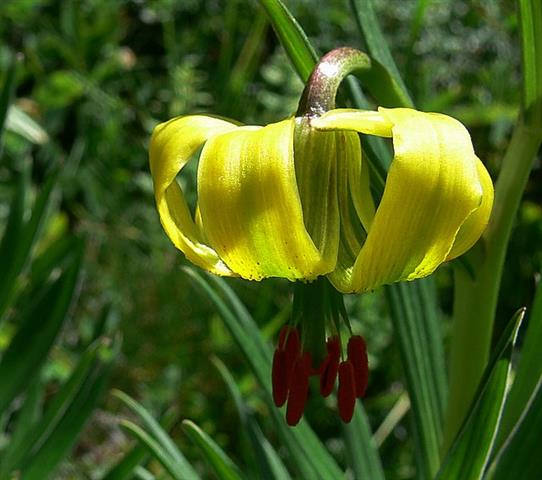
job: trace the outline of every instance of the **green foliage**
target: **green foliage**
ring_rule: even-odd
[[[526,180],[531,166],[525,167],[525,200],[520,206],[504,266],[501,292],[494,317],[495,337],[507,339],[506,347],[490,344],[496,362],[491,363],[458,435],[449,434],[450,452],[442,452],[443,420],[448,397],[447,380],[452,289],[449,269],[443,268],[431,280],[394,286],[361,298],[346,299],[354,330],[368,339],[371,368],[369,391],[350,424],[344,427],[337,422],[334,400],[310,399],[305,421],[290,430],[270,398],[270,341],[290,314],[290,286],[275,279],[256,284],[209,278],[196,271],[181,272],[186,261],[169,245],[158,222],[147,164],[147,142],[155,123],[180,114],[207,111],[260,125],[290,116],[319,53],[344,44],[365,49],[394,86],[395,103],[452,114],[467,124],[478,154],[496,178],[520,104],[531,121],[539,114],[540,64],[540,2],[521,0],[519,17],[512,2],[354,0],[348,2],[201,0],[106,1],[9,0],[0,4],[0,477],[121,479],[136,478],[336,478],[431,478],[438,473],[443,478],[509,478],[541,475],[536,448],[540,434],[541,364],[537,347],[542,323],[541,288],[534,303],[535,277],[542,270],[542,219],[539,165]],[[362,138],[376,199],[381,195],[392,152],[384,142]],[[361,80],[348,79],[338,99],[341,106],[367,107],[387,101]],[[520,362],[511,364],[512,334],[505,325],[521,305],[527,305],[527,326],[514,349]],[[194,199],[196,164],[179,179]],[[129,410],[117,416],[118,399],[102,395],[111,386],[129,393],[116,395]],[[123,331],[122,355],[113,331]],[[464,261],[471,276],[477,266],[470,258]],[[411,405],[396,415],[394,405],[406,405]],[[122,417],[119,430],[111,415]],[[390,94],[380,82],[381,95]]]

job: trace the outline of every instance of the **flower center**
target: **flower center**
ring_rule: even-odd
[[[340,417],[346,423],[351,421],[354,411],[356,399],[364,396],[368,381],[368,361],[365,341],[362,336],[352,334],[341,297],[323,278],[312,283],[296,286],[294,304],[293,325],[285,325],[280,332],[278,342],[273,358],[272,373],[272,383],[273,399],[276,406],[280,407],[286,404],[286,418],[288,425],[295,427],[302,417],[309,395],[310,377],[319,377],[319,393],[325,398],[333,392],[338,378],[337,404]],[[340,321],[345,323],[350,334],[346,348],[342,349],[340,337]],[[326,336],[326,331],[333,333]],[[310,303],[310,308],[305,307]]]

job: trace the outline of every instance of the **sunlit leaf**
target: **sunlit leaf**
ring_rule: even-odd
[[[478,393],[466,419],[448,454],[445,458],[437,476],[439,480],[450,480],[460,478],[476,479],[481,477],[487,465],[494,442],[501,417],[511,370],[511,359],[517,337],[517,333],[525,314],[525,309],[521,309],[513,318],[502,335],[482,379]]]

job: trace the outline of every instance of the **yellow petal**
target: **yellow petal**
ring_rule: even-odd
[[[360,132],[377,132],[375,125],[391,124],[395,156],[387,177],[384,193],[365,242],[359,253],[352,271],[351,285],[342,291],[366,291],[388,283],[419,278],[430,274],[447,258],[460,228],[468,217],[479,207],[482,201],[482,192],[476,158],[468,132],[458,121],[444,115],[424,113],[409,109],[378,109],[383,121],[378,120],[377,114],[371,116],[350,111],[345,114],[345,123],[341,123],[341,113],[336,111],[325,114],[312,124],[318,128],[350,129]],[[386,134],[386,129],[382,127],[381,134]]]
[[[452,248],[448,255],[447,261],[460,256],[471,248],[478,240],[487,226],[492,209],[494,196],[494,190],[492,181],[485,167],[481,161],[477,159],[477,167],[480,183],[482,185],[483,193],[482,202],[479,208],[474,211],[466,220],[461,227],[456,237]]]
[[[358,254],[367,236],[366,232],[370,227],[374,217],[375,211],[374,203],[370,192],[369,179],[369,172],[367,162],[363,159],[358,134],[349,132],[337,132],[343,135],[342,149],[343,153],[338,162],[338,196],[340,211],[340,244],[336,267],[328,276],[330,280],[337,289],[342,291],[350,289],[352,270]]]
[[[389,120],[389,119],[380,112],[351,109],[334,109],[312,120],[311,125],[319,130],[351,130],[366,134],[374,135],[382,137],[391,137],[393,124]]]
[[[176,118],[155,127],[151,140],[150,149],[150,166],[154,185],[155,199],[161,222],[165,231],[175,246],[182,251],[191,262],[207,270],[220,275],[233,275],[232,271],[222,262],[215,250],[210,247],[204,240],[199,229],[195,224],[186,202],[183,192],[176,180],[177,175],[194,154],[209,137],[238,128],[233,124],[216,118],[199,115]]]
[[[199,205],[203,229],[209,241],[229,268],[245,278],[258,280],[265,277],[277,276],[292,279],[312,279],[326,270],[319,253],[305,228],[300,200],[296,182],[293,148],[294,118],[264,127],[243,127],[231,132],[215,136],[208,141],[202,151],[198,173]]]

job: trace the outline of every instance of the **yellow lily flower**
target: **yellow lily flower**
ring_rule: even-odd
[[[493,188],[488,173],[474,153],[468,131],[457,121],[444,115],[420,112],[410,109],[381,109],[377,112],[337,109],[316,117],[292,118],[263,127],[239,126],[232,122],[204,115],[178,117],[156,127],[151,140],[150,163],[156,202],[162,224],[171,241],[193,263],[215,274],[257,280],[272,276],[309,281],[325,274],[340,292],[363,292],[384,284],[427,276],[445,261],[461,255],[477,241],[486,226],[492,206]],[[370,193],[368,166],[362,155],[358,133],[392,138],[395,156],[388,174],[383,196],[376,210]],[[198,200],[195,212],[191,213],[176,177],[202,146],[197,175]]]

